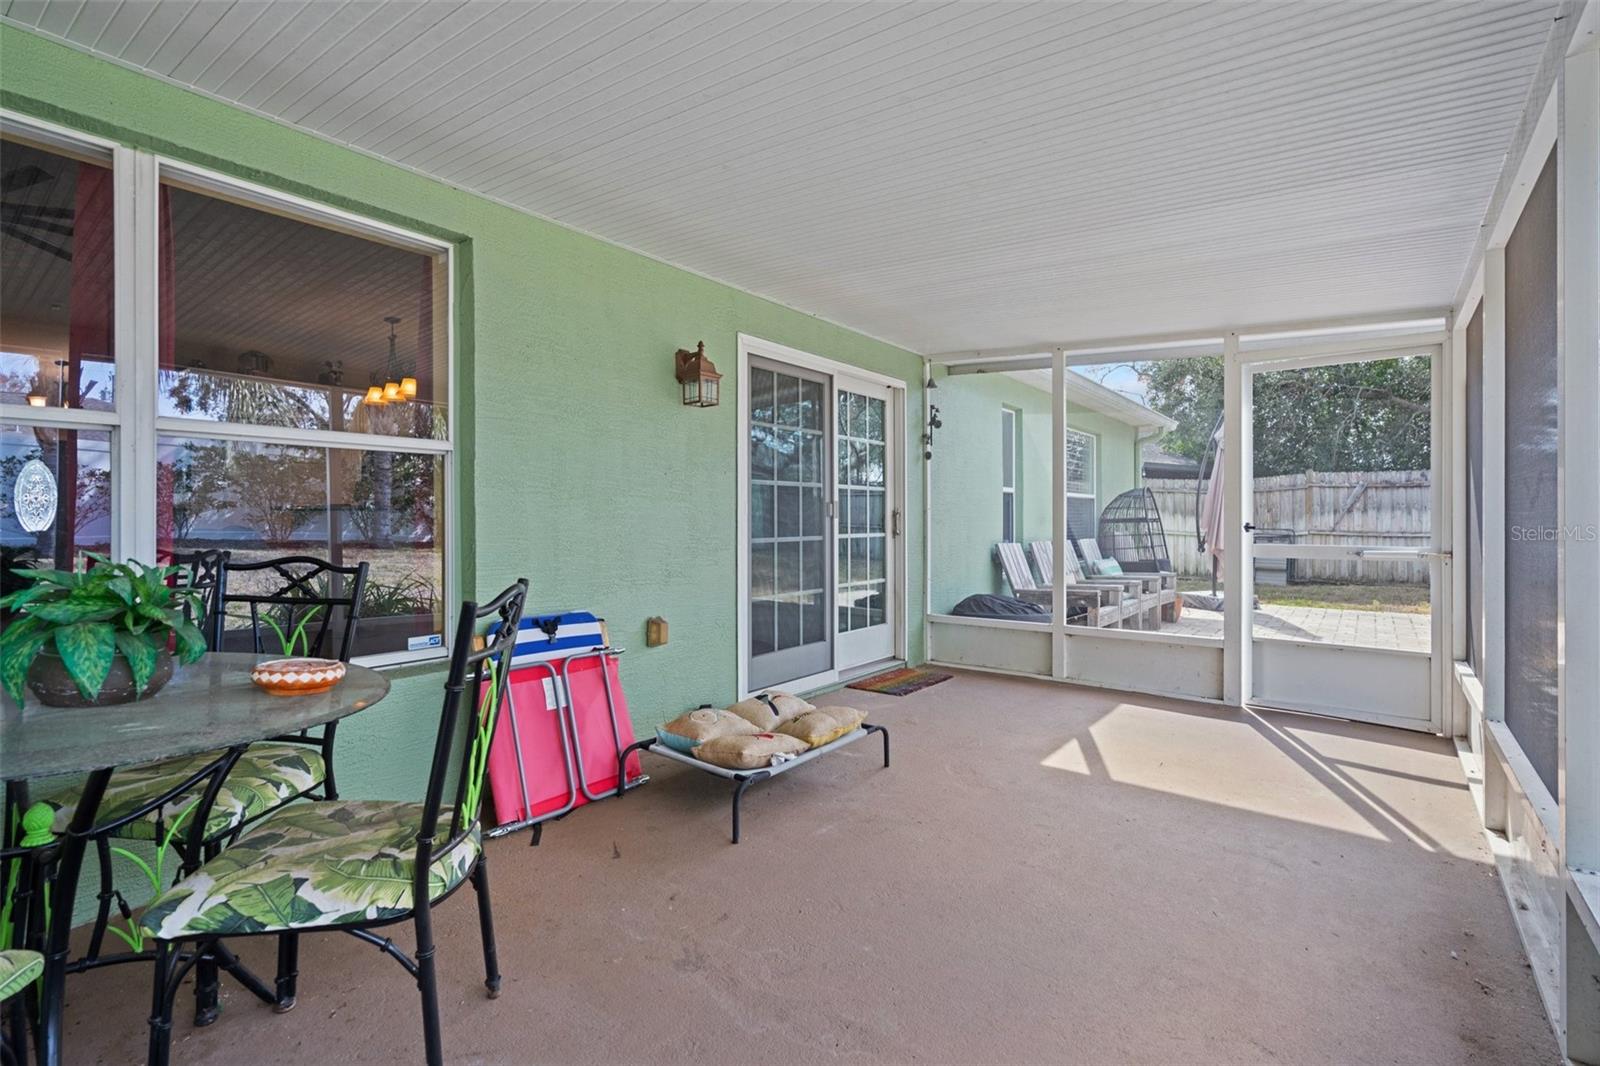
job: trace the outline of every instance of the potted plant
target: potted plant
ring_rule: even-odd
[[[189,619],[200,616],[199,594],[167,584],[181,567],[145,566],[133,561],[121,565],[91,552],[92,567],[83,572],[22,568],[13,572],[27,584],[0,599],[0,608],[13,613],[0,638],[0,684],[19,706],[23,704],[25,684],[46,705],[74,707],[101,706],[129,702],[154,694],[171,679],[175,660],[191,664],[207,651],[203,635]]]

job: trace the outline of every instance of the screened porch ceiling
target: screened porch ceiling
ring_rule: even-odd
[[[6,20],[493,198],[925,354],[1450,306],[1561,4],[968,4],[396,3],[222,4],[0,0]]]

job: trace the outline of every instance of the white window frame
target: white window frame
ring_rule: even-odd
[[[1020,456],[1020,422],[1019,413],[1014,407],[1001,406],[1002,457],[1001,486],[1002,520],[1002,539],[1009,541],[1017,538],[1018,515],[1016,505],[1017,472]],[[1004,446],[1009,441],[1011,449],[1009,470],[1006,465]]]
[[[114,353],[117,385],[113,412],[6,405],[4,416],[11,423],[111,432],[113,514],[110,549],[114,557],[154,560],[157,546],[158,437],[175,435],[255,443],[439,455],[443,457],[444,558],[443,637],[440,648],[362,655],[354,661],[375,668],[445,659],[450,645],[455,615],[449,605],[459,601],[457,493],[456,259],[453,244],[220,173],[0,109],[0,129],[31,141],[72,151],[112,154],[115,294]],[[387,244],[445,258],[446,294],[445,324],[447,436],[441,440],[386,436],[342,431],[292,429],[159,415],[159,190],[163,179],[288,217]]]

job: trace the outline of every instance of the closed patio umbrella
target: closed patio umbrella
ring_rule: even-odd
[[[1221,564],[1224,548],[1224,510],[1223,487],[1224,451],[1220,425],[1214,436],[1215,449],[1207,488],[1200,509],[1200,535],[1205,554],[1211,557],[1213,597],[1217,594],[1217,579]]]

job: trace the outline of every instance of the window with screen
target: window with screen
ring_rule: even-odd
[[[1001,408],[1001,491],[1002,541],[1013,542],[1017,540],[1016,503],[1016,473],[1018,446],[1017,433],[1018,418],[1015,409]]]

